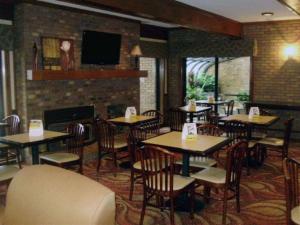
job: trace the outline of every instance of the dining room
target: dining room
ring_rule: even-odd
[[[300,49],[299,41],[300,9],[297,1],[275,0],[231,0],[225,1],[185,0],[167,1],[128,0],[126,4],[120,0],[56,1],[45,0],[25,1],[0,0],[0,221],[7,225],[70,224],[171,225],[209,224],[213,225],[226,224],[265,225],[300,224],[298,177],[300,164],[299,142],[300,132],[299,114],[300,110],[299,75]]]

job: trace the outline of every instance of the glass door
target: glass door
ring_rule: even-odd
[[[206,100],[209,96],[217,97],[217,93],[216,84],[217,81],[216,76],[216,57],[201,57],[199,58],[186,58],[185,71],[186,76],[185,77],[185,102],[191,99],[200,100]]]

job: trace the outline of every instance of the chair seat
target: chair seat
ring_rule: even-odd
[[[162,134],[168,133],[171,132],[171,128],[169,127],[163,127],[159,129],[159,133]]]
[[[291,212],[291,220],[296,224],[300,224],[300,206],[296,206],[298,207],[294,207]]]
[[[284,140],[282,139],[276,138],[272,138],[269,137],[265,138],[261,140],[258,141],[259,144],[261,144],[273,146],[283,146]]]
[[[65,163],[74,161],[79,160],[79,156],[75,154],[71,153],[66,153],[60,152],[62,153],[56,153],[48,154],[40,156],[40,160],[41,159],[52,162],[57,163]]]
[[[212,167],[217,165],[216,159],[215,161],[214,159],[207,157],[190,157],[190,167],[203,168]],[[179,160],[175,162],[177,163],[175,164],[182,165],[182,160]]]
[[[195,179],[190,177],[183,176],[177,175],[173,175],[173,189],[174,191],[178,191],[181,190],[195,181]],[[167,190],[165,188],[165,184],[161,185],[163,186],[162,189],[163,191],[169,191],[170,185],[170,181],[168,180]],[[158,180],[158,182],[157,186],[160,187],[160,180]],[[162,180],[165,181],[165,178],[164,175]]]
[[[6,181],[7,180],[11,180],[20,169],[17,166],[13,165],[3,165],[5,166],[0,166],[0,182]]]
[[[127,143],[126,136],[124,135],[116,135],[114,138],[114,148],[119,149],[127,147]]]
[[[253,133],[251,134],[252,138],[257,139],[261,139],[266,138],[267,135],[266,132],[262,132],[256,131],[255,132],[251,132]]]
[[[225,184],[226,174],[226,170],[219,168],[211,167],[209,167],[199,172],[192,174],[191,175],[192,178],[194,178],[199,181],[204,181],[217,184]]]
[[[133,168],[137,170],[142,170],[141,161],[138,161],[133,164]],[[165,167],[165,162],[162,162],[162,167],[165,168],[166,166]],[[152,160],[152,162],[154,168],[154,164]],[[146,161],[148,161],[147,159]]]
[[[257,146],[258,142],[254,140],[250,140],[249,142],[248,140],[248,148],[253,148],[256,144]]]
[[[6,149],[10,148],[10,146],[6,144],[0,143],[0,152],[2,149]]]

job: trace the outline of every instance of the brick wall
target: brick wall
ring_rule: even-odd
[[[43,111],[48,109],[84,105],[95,104],[97,112],[106,117],[106,105],[124,103],[122,104],[134,105],[139,109],[139,78],[120,78],[89,80],[45,81],[28,81],[25,74],[26,70],[32,68],[32,47],[34,42],[36,42],[40,51],[41,36],[69,38],[74,40],[75,54],[75,65],[76,69],[90,69],[113,68],[120,69],[132,67],[132,60],[129,54],[132,47],[139,42],[139,33],[140,23],[100,15],[90,14],[84,12],[70,11],[58,8],[41,6],[24,3],[16,5],[15,14],[15,53],[16,57],[17,99],[18,110],[25,122],[33,118],[42,118]],[[122,34],[122,40],[120,58],[120,65],[116,66],[82,66],[80,62],[81,42],[82,30],[96,30],[94,31],[117,33]],[[39,66],[41,69],[41,55],[39,50]]]
[[[140,69],[148,71],[148,77],[146,78],[140,78],[140,112],[144,112],[148,110],[156,109],[156,62],[155,58],[144,57],[140,57]]]
[[[188,57],[211,57],[215,56],[224,57],[233,57],[252,56],[252,41],[247,39],[234,39],[229,37],[216,34],[202,32],[184,29],[174,29],[169,34],[169,63],[168,86],[168,99],[169,107],[175,107],[181,105],[182,97],[182,76],[181,69],[182,59]]]
[[[0,49],[5,50],[12,50],[13,48],[13,26],[9,25],[1,25],[0,23]]]
[[[300,104],[300,93],[299,89],[300,85],[300,66],[299,62],[300,58],[299,55],[294,59],[287,60],[283,55],[283,48],[289,43],[293,43],[300,44],[298,43],[300,28],[300,21],[288,21],[282,22],[246,24],[244,27],[244,34],[249,38],[257,40],[258,48],[258,55],[253,58],[254,90],[253,88],[254,97],[254,101],[282,102],[294,104]]]

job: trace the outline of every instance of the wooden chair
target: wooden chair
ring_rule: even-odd
[[[130,184],[130,188],[129,199],[131,202],[134,189],[134,185],[135,181],[141,178],[143,178],[142,177],[141,156],[139,151],[137,150],[143,146],[142,141],[146,139],[147,135],[146,131],[139,127],[134,127],[129,134],[127,139],[128,143],[128,148],[130,156],[131,165]]]
[[[174,165],[175,155],[167,150],[158,147],[152,146],[146,146],[142,151],[142,156],[141,160],[142,164],[142,169],[144,192],[143,204],[140,221],[140,225],[144,224],[143,223],[146,207],[148,205],[150,205],[149,200],[154,196],[158,197],[160,201],[159,206],[163,207],[164,198],[168,198],[170,201],[170,219],[171,225],[174,225],[174,201],[176,197],[183,193],[190,193],[191,217],[193,217],[194,186],[195,182],[194,178],[179,176],[181,175],[174,175]],[[168,165],[168,169],[166,169],[166,165]]]
[[[232,139],[232,144],[239,143],[237,142],[243,141],[247,141],[248,145],[247,152],[246,150],[247,158],[246,166],[247,170],[247,175],[250,175],[250,166],[249,166],[251,159],[251,157],[253,157],[258,161],[262,161],[259,157],[260,155],[257,142],[256,140],[252,140],[250,136],[249,135],[251,131],[252,127],[251,124],[244,123],[240,121],[235,120],[225,121],[225,128],[226,136]]]
[[[116,129],[117,131],[116,125],[108,121],[101,118],[97,118],[95,121],[95,129],[96,139],[98,143],[98,160],[97,171],[99,171],[101,164],[101,160],[103,156],[108,154],[112,155],[112,159],[114,163],[115,167],[117,167],[117,160],[119,160],[128,157],[128,155],[125,155],[121,157],[117,158],[117,153],[121,151],[126,150],[127,146],[126,136],[122,134],[120,135],[116,135]]]
[[[232,146],[227,149],[227,156],[226,165],[225,169],[210,167],[190,176],[196,179],[196,183],[205,187],[204,192],[205,200],[206,198],[207,202],[210,197],[210,189],[214,188],[223,189],[223,195],[221,199],[218,199],[223,201],[223,211],[222,224],[225,225],[226,223],[227,205],[227,201],[233,198],[236,198],[236,206],[237,212],[240,212],[240,180],[242,167],[242,163],[247,146],[247,142],[240,142]],[[232,195],[230,197],[229,192],[232,192]]]
[[[11,161],[15,161],[19,163],[19,167],[21,168],[20,160],[20,156],[19,151],[14,149],[10,146],[5,144],[1,144],[0,142],[0,151],[4,157],[5,158],[0,159],[1,164],[2,163],[5,162],[5,164],[7,164]],[[14,135],[20,133],[20,119],[18,115],[12,115],[5,117],[3,120],[3,122],[7,124],[6,131],[6,135]]]
[[[233,115],[234,103],[235,103],[234,100],[230,100],[227,104],[225,108],[224,106],[224,114],[222,115],[220,115],[220,117],[224,117],[226,116]]]
[[[150,122],[149,121],[150,128],[152,124],[154,129],[151,130],[153,130],[155,134],[162,134],[167,133],[171,131],[171,128],[169,127],[162,127],[164,121],[163,120],[163,115],[159,112],[161,111],[155,110],[149,110],[142,113],[142,115],[148,116],[152,116],[157,118],[158,119]],[[146,125],[147,127],[147,122]]]
[[[214,159],[210,157],[195,156],[191,156],[190,159],[190,167],[191,171],[193,171],[206,168],[209,167],[213,167],[217,166],[217,161]],[[197,130],[198,134],[213,136],[221,136],[223,132],[221,129],[214,125],[208,124],[204,124],[206,125],[201,125],[197,127]],[[181,165],[182,167],[182,160],[179,160],[175,162],[177,165]]]
[[[286,120],[284,123],[285,128],[284,135],[283,139],[277,138],[267,137],[260,140],[258,142],[260,146],[259,147],[263,150],[261,151],[266,151],[266,149],[271,150],[273,150],[281,153],[282,157],[283,158],[288,157],[288,151],[293,124],[294,118],[293,118]]]
[[[285,185],[286,207],[286,219],[287,225],[298,224],[300,224],[300,217],[299,190],[299,174],[300,162],[290,158],[285,158],[283,161],[283,166]]]
[[[168,113],[168,118],[170,127],[172,131],[182,131],[183,127],[183,125],[186,121],[186,116],[183,112],[178,109],[170,109]]]
[[[71,134],[71,138],[67,139],[66,142],[66,152],[59,152],[42,155],[40,156],[40,160],[41,164],[47,164],[57,166],[64,168],[70,168],[74,166],[78,166],[78,172],[82,174],[83,154],[84,130],[84,126],[82,124],[78,123],[73,123],[68,125],[67,130],[68,133]]]

